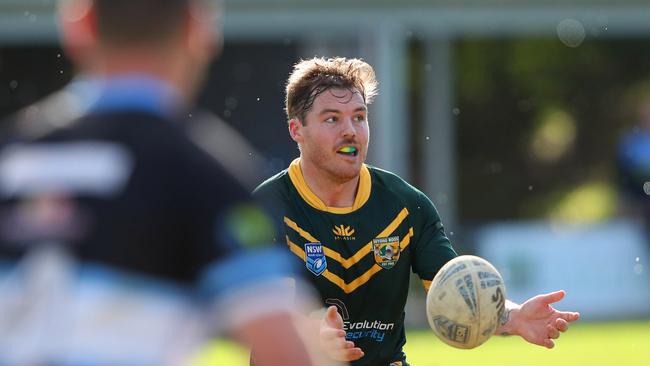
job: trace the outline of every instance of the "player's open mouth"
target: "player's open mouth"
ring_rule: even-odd
[[[358,154],[358,151],[356,147],[350,146],[345,146],[341,148],[336,152],[339,154],[350,156],[355,156],[355,158]]]

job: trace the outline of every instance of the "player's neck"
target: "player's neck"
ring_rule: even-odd
[[[328,207],[350,207],[354,205],[358,189],[359,179],[359,175],[349,180],[344,180],[338,179],[308,163],[301,159],[300,165],[302,174],[306,184],[313,193]]]
[[[161,62],[162,56],[160,56],[161,52],[132,50],[131,48],[118,49],[112,48],[107,48],[103,50],[103,57],[99,57],[93,70],[98,74],[105,77],[110,77],[118,75],[133,74],[143,74],[152,76],[165,82],[174,87],[185,103],[190,99],[191,92],[190,77],[179,65],[182,62],[180,56],[176,57],[168,56]]]

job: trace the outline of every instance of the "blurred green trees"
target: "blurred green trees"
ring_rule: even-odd
[[[591,222],[610,217],[615,214],[617,204],[615,155],[618,139],[625,130],[634,126],[638,104],[649,95],[646,86],[650,77],[650,42],[643,39],[625,40],[587,41],[572,49],[556,39],[528,39],[466,39],[455,42],[455,84],[458,113],[456,117],[457,145],[458,192],[460,219],[466,222],[505,219],[532,218],[552,218],[576,222]]]

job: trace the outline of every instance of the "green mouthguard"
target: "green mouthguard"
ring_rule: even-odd
[[[354,147],[347,146],[342,148],[338,151],[345,153],[352,153],[356,151],[356,148]]]

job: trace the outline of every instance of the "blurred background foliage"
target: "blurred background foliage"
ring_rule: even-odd
[[[633,127],[637,120],[637,106],[641,103],[649,76],[650,46],[645,39],[596,41],[585,42],[578,47],[569,47],[556,39],[465,39],[456,43],[457,128],[460,220],[464,222],[521,218],[555,218],[573,222],[593,222],[609,218],[616,214],[617,200],[616,148],[620,137],[625,130]]]

